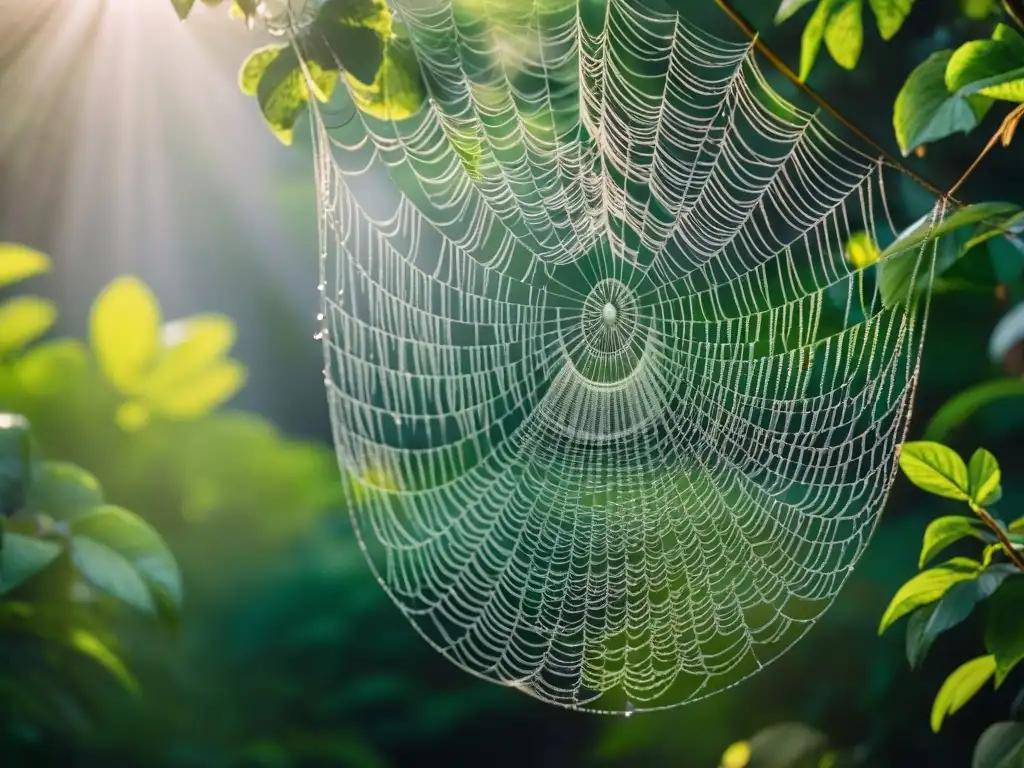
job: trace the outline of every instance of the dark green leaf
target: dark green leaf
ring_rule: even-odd
[[[945,216],[941,222],[935,222],[931,213],[925,216],[898,236],[896,240],[883,251],[882,258],[886,259],[904,251],[915,251],[925,244],[944,235],[969,226],[998,222],[1001,227],[1008,217],[1013,217],[1021,213],[1021,207],[1015,203],[1003,202],[987,202],[962,207]]]
[[[29,423],[24,417],[17,414],[0,413],[0,517],[10,516],[25,507],[32,480],[32,439]]]
[[[57,520],[63,521],[70,520],[82,513],[103,503],[102,489],[94,476],[77,466],[62,462],[45,462],[38,468],[26,505],[31,511],[44,513]]]
[[[786,21],[815,0],[783,0],[776,13],[774,20],[776,24],[780,24]]]
[[[974,129],[990,108],[992,101],[986,97],[975,96],[967,97],[951,94],[946,86],[945,73],[954,52],[945,50],[933,54],[913,71],[897,97],[894,113],[894,126],[901,151],[907,156],[921,145],[940,140],[956,133],[966,133]]]
[[[1000,379],[973,386],[950,399],[934,415],[925,430],[924,439],[935,441],[946,439],[954,430],[965,422],[978,410],[1001,399],[1024,396],[1024,381],[1017,379]]]
[[[324,26],[323,33],[329,47],[347,73],[365,85],[372,85],[383,63],[384,55],[384,43],[375,30],[361,26],[352,26],[338,23]]]
[[[136,609],[146,612],[154,612],[155,604],[149,589],[140,575],[128,560],[109,546],[84,536],[74,536],[71,541],[70,549],[72,561],[81,576],[90,584],[99,590]]]
[[[990,611],[985,631],[985,648],[994,656],[996,667],[996,686],[1001,685],[1012,668],[1024,658],[1024,578],[1019,577],[1010,580],[994,595],[989,607]]]
[[[932,732],[938,733],[945,717],[954,714],[976,694],[992,676],[996,668],[995,658],[990,655],[968,661],[952,673],[943,684],[934,702],[931,717]]]
[[[3,594],[18,586],[46,568],[61,554],[62,546],[56,542],[38,539],[15,533],[4,533],[3,538],[3,548],[0,557],[0,594]]]
[[[1020,768],[1024,763],[1024,724],[1017,722],[1003,722],[991,725],[982,735],[975,747],[970,768]]]
[[[905,650],[908,661],[912,669],[917,669],[923,661],[937,635],[926,635],[925,631],[928,626],[932,616],[935,612],[938,604],[931,604],[923,607],[913,612],[908,619],[906,631]]]
[[[967,558],[953,558],[947,562],[918,574],[902,586],[893,598],[882,617],[879,628],[880,635],[898,619],[921,607],[938,601],[953,584],[976,578],[982,570],[981,563]]]
[[[919,568],[922,568],[941,551],[957,541],[967,537],[971,537],[984,541],[983,524],[976,518],[956,515],[940,517],[932,521],[926,529],[919,559]]]

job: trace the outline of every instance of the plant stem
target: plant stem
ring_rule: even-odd
[[[1024,112],[1024,104],[1013,110],[1004,120],[1000,127],[993,135],[980,153],[949,191],[949,195],[954,195],[962,186],[997,144],[1001,142],[1007,147],[1008,143],[1007,138],[1012,136],[1017,123]]]
[[[1003,548],[1004,552],[1013,564],[1024,574],[1024,558],[1021,554],[1014,546],[1001,526],[995,520],[988,511],[981,507],[973,504],[971,506],[973,510],[984,523],[989,527],[999,540]]]
[[[1024,28],[1024,2],[1021,0],[1002,0],[1003,8],[1007,15],[1016,22],[1018,26]]]

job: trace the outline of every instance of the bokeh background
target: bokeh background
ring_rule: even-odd
[[[952,667],[979,651],[976,628],[944,635],[919,674],[908,670],[899,631],[877,638],[878,617],[899,585],[915,571],[921,533],[944,504],[899,480],[873,543],[831,611],[796,648],[755,678],[710,699],[674,711],[612,719],[561,711],[464,675],[426,647],[374,583],[350,530],[332,455],[316,328],[316,220],[309,142],[283,147],[264,126],[254,101],[238,91],[237,68],[262,38],[218,9],[199,8],[183,25],[165,0],[0,0],[0,241],[22,242],[51,255],[55,268],[31,286],[61,307],[56,334],[85,337],[92,300],[117,275],[136,274],[153,289],[168,319],[212,310],[234,318],[239,336],[233,354],[248,366],[248,380],[226,415],[124,435],[105,414],[70,395],[38,399],[33,417],[48,455],[77,462],[99,476],[110,498],[150,519],[168,539],[181,565],[188,598],[174,630],[123,616],[118,622],[123,654],[143,684],[142,700],[131,698],[103,677],[78,668],[61,674],[84,676],[88,693],[63,702],[73,714],[27,719],[5,704],[0,765],[213,766],[716,766],[727,745],[776,722],[801,721],[822,729],[836,745],[869,751],[876,766],[965,766],[979,732],[1009,709],[1012,692],[985,692],[935,736],[927,728],[931,699]],[[891,106],[907,74],[930,52],[990,33],[991,23],[966,21],[951,2],[921,2],[896,40],[885,45],[870,32],[861,65],[851,74],[822,58],[810,83],[894,153]],[[912,437],[952,394],[1007,373],[988,358],[988,336],[1012,299],[1004,289],[984,288],[939,294],[934,301]],[[1004,465],[1005,505],[1021,510],[1024,403],[1020,398],[987,406],[950,438],[962,452],[986,445]],[[1017,147],[993,154],[961,192],[964,199],[1024,202],[1024,149]],[[907,161],[942,188],[954,182],[998,125],[994,116],[972,136],[950,139]],[[774,2],[747,0],[735,3],[789,62],[798,60],[801,24],[773,27]],[[737,35],[710,0],[685,0],[685,14],[713,31]],[[910,182],[893,191],[910,210],[928,203],[927,195]],[[784,95],[796,96],[784,80],[772,78]]]

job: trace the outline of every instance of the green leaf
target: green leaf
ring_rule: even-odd
[[[1001,496],[1001,471],[997,460],[987,449],[979,448],[972,456],[968,465],[969,487],[969,493],[972,501],[979,506],[985,506],[997,502]]]
[[[242,388],[246,379],[246,369],[240,362],[231,359],[216,362],[178,387],[150,393],[150,402],[153,412],[166,418],[179,419],[197,418],[208,413],[229,400]]]
[[[155,594],[160,604],[180,610],[182,600],[182,584],[180,571],[173,555],[164,540],[154,528],[140,517],[120,507],[106,505],[95,508],[72,522],[72,533],[77,537],[82,537],[106,546],[129,562]]]
[[[998,323],[992,333],[989,342],[989,355],[991,360],[996,363],[1002,363],[1006,356],[1013,347],[1024,339],[1024,301],[1009,311]]]
[[[26,633],[46,641],[59,643],[89,658],[104,668],[131,692],[138,692],[138,683],[118,656],[93,633],[83,628],[68,627],[66,612],[63,607],[35,605],[21,602],[0,602],[0,627],[7,632],[14,631]]]
[[[259,83],[269,66],[288,46],[281,44],[272,44],[255,50],[249,54],[239,71],[239,87],[243,94],[256,97]]]
[[[392,121],[401,121],[414,115],[426,101],[426,92],[417,61],[411,49],[397,43],[391,43],[385,47],[384,61],[372,84],[368,86],[346,72],[345,76],[354,102],[361,111],[379,120]]]
[[[825,36],[826,28],[830,15],[838,0],[820,0],[819,4],[812,15],[803,33],[801,47],[800,80],[804,82],[808,78],[816,60]]]
[[[109,546],[84,536],[75,536],[71,539],[70,550],[72,561],[81,576],[94,587],[116,599],[140,611],[151,613],[155,611],[155,604],[150,591],[145,582],[130,562],[126,558]]]
[[[945,717],[956,713],[982,688],[995,672],[996,664],[993,656],[989,655],[977,658],[967,662],[953,672],[943,684],[934,702],[931,717],[931,725],[933,732],[938,733]]]
[[[924,439],[937,441],[945,439],[958,427],[967,421],[972,415],[985,406],[1002,399],[1013,397],[1024,397],[1024,380],[1007,378],[986,382],[972,387],[958,394],[945,403],[934,415],[925,430]]]
[[[859,60],[863,45],[863,0],[839,0],[839,4],[834,10],[827,23],[824,35],[826,45],[834,60],[844,69],[851,70],[855,68]]]
[[[867,231],[857,231],[851,235],[845,246],[845,255],[850,264],[857,269],[864,269],[878,261],[881,257],[881,252],[873,237]]]
[[[331,52],[330,62],[322,62],[337,70],[337,61],[350,77],[365,86],[371,86],[384,63],[385,43],[374,29],[359,25],[336,23],[322,27],[325,41]]]
[[[135,277],[128,276],[116,279],[104,289],[94,303],[90,320],[91,343],[100,368],[110,383],[121,393],[129,396],[138,392],[154,361],[159,348],[161,315],[158,302],[145,284]]]
[[[22,245],[0,242],[0,288],[49,271],[50,267],[50,261],[48,257],[40,252]]]
[[[345,25],[366,28],[375,31],[381,39],[386,40],[392,36],[392,17],[385,0],[326,0],[319,13],[320,18],[339,22]]]
[[[83,381],[87,375],[89,363],[87,352],[82,343],[75,339],[59,339],[37,345],[26,351],[15,363],[15,373],[18,384],[26,394],[36,396],[54,396]]]
[[[164,349],[151,373],[146,380],[143,393],[146,398],[157,401],[163,396],[183,387],[213,367],[221,363],[235,342],[236,330],[234,322],[227,316],[212,314],[203,314],[172,322],[164,326],[162,340]]]
[[[1024,45],[1004,33],[1003,39],[979,40],[969,42],[958,48],[948,63],[945,78],[948,91],[962,97],[978,94],[991,98],[1019,102],[1024,100]]]
[[[926,529],[918,567],[922,568],[940,552],[944,549],[957,541],[967,537],[971,537],[984,541],[983,524],[977,518],[962,516],[945,516],[933,520]]]
[[[20,585],[50,565],[62,553],[62,546],[57,542],[42,540],[16,533],[4,533],[3,538],[3,547],[0,556],[0,594],[4,594]]]
[[[924,441],[904,443],[900,452],[899,465],[910,481],[922,489],[939,496],[960,500],[968,500],[968,470],[960,456],[953,450],[939,443]]]
[[[99,483],[93,475],[72,464],[61,462],[44,462],[38,469],[28,496],[27,507],[34,512],[42,512],[58,521],[67,521],[94,507],[103,504],[103,494]]]
[[[1016,567],[1010,564],[998,564],[987,568],[974,579],[959,582],[951,586],[935,605],[916,611],[908,622],[907,635],[907,655],[912,667],[920,663],[936,638],[944,632],[962,623],[972,612],[977,604],[991,596],[1007,578],[1018,573]]]
[[[171,0],[172,5],[180,20],[185,20],[186,19],[194,6],[196,0]]]
[[[51,329],[57,317],[57,307],[50,301],[34,296],[22,296],[11,299],[0,305],[0,356],[17,353]]]
[[[0,413],[0,517],[7,517],[19,511],[26,505],[32,482],[33,443],[29,423],[23,416],[16,414]]]
[[[310,101],[310,90],[295,51],[288,47],[270,61],[258,83],[256,96],[265,120],[276,136],[286,145],[292,144],[294,127]],[[313,95],[319,100],[327,102],[337,82],[339,72],[323,68],[323,64],[311,59],[307,64],[312,81]]]
[[[1017,722],[1001,722],[989,726],[982,735],[976,745],[973,754],[971,768],[1020,768],[1024,763],[1024,724]]]
[[[1019,577],[1010,580],[998,591],[992,599],[984,637],[986,650],[993,656],[996,676],[996,687],[1000,686],[1008,674],[1024,657],[1024,578]]]
[[[775,24],[780,24],[786,21],[815,0],[783,0],[776,13],[774,20]]]
[[[978,224],[984,225],[993,221],[1001,221],[1006,217],[1012,217],[1021,213],[1021,207],[1015,203],[1003,202],[989,202],[965,206],[956,210],[937,223],[932,220],[932,215],[928,214],[899,235],[883,252],[882,257],[886,259],[906,251],[917,251],[925,244],[955,231]]]
[[[903,24],[913,8],[914,0],[870,0],[870,4],[876,18],[880,35],[885,40],[890,40],[902,28]]]
[[[896,621],[917,608],[933,603],[940,599],[950,587],[957,583],[976,578],[982,569],[981,563],[967,558],[954,558],[936,567],[919,573],[903,585],[897,592],[884,613],[879,626],[879,635]]]
[[[992,101],[986,97],[978,96],[967,97],[951,94],[946,86],[945,73],[953,52],[946,50],[933,54],[913,71],[897,97],[894,112],[894,126],[901,151],[906,156],[922,145],[942,139],[957,133],[966,133],[974,129],[990,108]]]

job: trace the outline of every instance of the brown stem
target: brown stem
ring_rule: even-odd
[[[1006,555],[1021,572],[1024,573],[1024,558],[1021,554],[1014,546],[1003,529],[987,511],[983,508],[972,504],[972,508],[981,520],[989,527],[999,540]]]
[[[1004,10],[1008,16],[1016,22],[1018,26],[1024,28],[1024,2],[1021,0],[1001,0]]]
[[[1024,104],[1011,112],[1004,120],[1000,127],[992,136],[984,148],[949,191],[949,195],[954,195],[964,184],[997,144],[1001,143],[1008,144],[1004,139],[1012,134],[1024,110]]]

